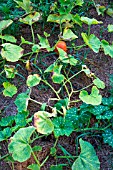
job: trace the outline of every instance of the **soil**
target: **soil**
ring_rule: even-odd
[[[103,52],[101,51],[97,54],[86,48],[80,51],[80,60],[83,61],[83,56],[85,55],[85,51],[87,51],[87,57],[84,61],[85,63],[95,75],[105,82],[106,88],[100,93],[107,98],[110,94],[109,91],[110,87],[109,80],[109,75],[113,74],[113,60],[109,56],[105,56]],[[99,158],[101,165],[101,170],[113,170],[113,148],[104,143],[97,133],[94,137],[88,135],[84,135],[82,139],[89,141],[94,147]],[[113,41],[113,37],[111,33],[108,34],[107,29],[108,24],[112,24],[113,19],[107,15],[103,17],[98,15],[94,8],[89,9],[89,17],[93,17],[98,20],[103,21],[103,27],[101,25],[95,25],[91,27],[91,33],[94,33],[98,38],[108,40],[111,44]],[[59,138],[57,149],[57,155],[61,155],[63,154],[60,148],[60,146],[64,147],[71,155],[76,155],[77,141],[78,137],[82,134],[78,133],[73,133],[68,137],[64,136]],[[11,81],[18,87],[18,94],[27,90],[26,81],[26,77],[30,74],[25,68],[25,64],[19,61],[14,65],[18,66],[18,71],[19,75]],[[17,95],[11,98],[5,97],[0,93],[0,108],[2,116],[10,115],[14,115],[17,113],[17,109],[14,103],[14,101]],[[39,152],[37,156],[41,162],[44,160],[49,153],[51,147],[55,144],[55,140],[52,134],[47,137],[42,138],[35,142],[35,145],[39,145],[42,146],[42,151]],[[37,87],[37,86],[32,88],[31,98],[35,99],[41,102],[48,102],[48,99],[55,97],[51,90],[42,85]],[[52,63],[56,60],[57,56],[54,54],[48,55],[47,52],[44,52],[39,54],[37,62],[37,66],[43,69],[43,70]],[[58,164],[66,164],[68,165],[63,169],[70,170],[70,165],[74,160],[69,161],[65,159],[57,159],[51,156],[50,157],[45,164],[40,170],[49,170],[51,165]],[[55,28],[57,33],[52,32],[52,24],[48,24],[44,29],[46,32],[51,33],[49,40],[52,47],[58,38],[57,36],[60,28]],[[33,157],[32,159],[32,155],[30,159],[22,163],[18,162],[14,163],[14,170],[27,170],[27,166],[31,164],[31,163],[35,163]],[[77,77],[77,83],[75,80],[75,85],[76,89],[84,87],[84,84],[88,84],[89,79],[84,75]],[[29,26],[22,25],[21,28],[19,38],[22,34],[29,42],[31,39],[31,34]],[[32,115],[40,109],[40,106],[32,102],[29,102],[28,109]],[[0,170],[12,170],[12,164],[6,162],[2,160],[0,163]],[[37,23],[34,27],[35,27],[35,36],[37,33],[43,36],[42,24]],[[7,148],[5,142],[1,142],[0,147],[1,145],[0,154],[1,156],[7,154]],[[39,71],[33,65],[31,60],[31,65],[32,73],[38,73]],[[75,42],[77,45],[82,44],[82,39],[78,38],[80,39]],[[25,48],[25,52],[29,52],[29,46],[26,45],[22,47]],[[84,23],[82,30],[86,30],[88,28]],[[1,83],[0,88],[1,88],[0,92],[2,92],[3,87]],[[72,54],[76,56],[78,54],[74,54],[74,51],[71,51]],[[79,146],[78,147],[78,154],[80,153]],[[18,39],[18,43],[20,43],[20,39]],[[76,98],[79,96],[74,96],[72,97]],[[101,37],[99,36],[101,32]],[[54,88],[58,88],[57,86]],[[63,95],[65,95],[65,91],[64,93]],[[101,29],[103,28],[103,31]],[[67,44],[70,45],[70,43]],[[38,38],[37,41],[38,43]],[[80,32],[81,33],[81,29]]]

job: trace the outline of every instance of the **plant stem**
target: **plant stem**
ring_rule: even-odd
[[[88,28],[88,38],[90,35],[90,31],[91,25],[89,25]]]
[[[41,164],[40,167],[42,167],[48,159],[49,157],[49,155],[48,155]]]
[[[81,91],[90,87],[94,84],[92,83],[88,85],[89,86],[83,87],[83,88],[76,91],[73,91],[73,93],[77,93]]]
[[[62,156],[56,156],[56,158],[78,158],[78,156],[69,156],[66,155]]]
[[[37,158],[32,149],[32,154],[35,160],[39,167],[41,166],[40,163]]]
[[[33,28],[31,23],[31,29],[33,41],[34,45],[35,43],[34,33]]]
[[[5,155],[0,157],[0,161],[1,160],[7,157],[8,156],[10,155],[8,154]]]
[[[94,130],[104,131],[105,130],[112,125],[111,122],[110,124],[103,128],[87,128],[75,130],[77,132],[85,131]]]
[[[51,88],[58,98],[60,101],[60,95],[59,97],[58,93],[47,81],[43,80],[41,80]]]
[[[55,148],[57,144],[58,140],[58,139],[57,137],[55,143],[53,147]]]

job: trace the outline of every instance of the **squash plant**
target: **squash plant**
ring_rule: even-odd
[[[102,22],[97,20],[94,18],[89,18],[85,16],[81,16],[77,13],[73,15],[73,9],[77,6],[83,7],[84,1],[82,0],[71,1],[67,0],[66,1],[60,0],[51,6],[51,14],[47,17],[47,22],[52,22],[59,25],[60,33],[58,36],[59,40],[65,42],[65,50],[57,44],[51,47],[48,39],[51,35],[44,31],[44,36],[38,34],[35,38],[33,24],[40,20],[42,14],[38,11],[34,11],[29,0],[18,1],[14,0],[25,12],[25,15],[20,18],[19,21],[30,26],[31,30],[32,41],[27,40],[21,36],[21,41],[20,45],[15,44],[17,41],[15,37],[10,35],[3,35],[2,31],[10,25],[12,24],[13,20],[4,20],[0,22],[0,37],[2,41],[1,48],[1,53],[3,68],[3,70],[0,74],[1,75],[5,73],[8,80],[14,78],[18,73],[14,65],[8,65],[8,61],[14,63],[20,60],[26,63],[26,68],[29,74],[26,80],[27,91],[19,94],[18,94],[14,102],[17,108],[17,114],[14,116],[3,117],[0,122],[0,141],[4,141],[8,142],[8,150],[14,161],[23,162],[29,159],[32,155],[35,161],[35,164],[30,164],[27,168],[32,170],[39,169],[44,165],[48,158],[52,156],[58,159],[61,158],[57,153],[56,147],[60,136],[70,136],[74,132],[80,132],[94,130],[100,131],[102,134],[104,142],[113,147],[113,143],[112,139],[113,133],[111,128],[113,115],[112,114],[112,97],[108,98],[103,98],[99,91],[105,89],[105,83],[96,76],[85,64],[81,64],[75,56],[68,52],[66,42],[76,40],[79,36],[75,34],[74,29],[78,24],[81,28],[83,24],[88,24],[88,31],[84,32],[81,32],[81,37],[85,43],[74,47],[75,52],[82,48],[87,47],[91,49],[94,53],[98,53],[101,48],[105,55],[109,55],[112,59],[113,55],[113,45],[111,45],[105,40],[101,40],[93,34],[90,34],[91,26],[95,24],[102,24]],[[73,160],[73,163],[69,166],[74,170],[81,168],[82,169],[91,170],[100,169],[100,165],[99,160],[92,145],[81,138],[79,140],[81,151],[80,155],[75,156],[68,154],[61,157],[64,158],[68,158]],[[32,147],[32,143],[37,139],[53,134],[55,139],[55,144],[50,150],[50,152],[42,162],[38,160],[36,153],[42,149],[38,146]],[[43,70],[38,65],[38,73],[32,73],[32,69],[30,68],[30,64],[34,59],[34,64],[36,65],[39,54],[44,50],[49,54],[55,50],[57,50],[56,58],[53,63]],[[40,85],[45,85],[49,87],[56,97],[47,99],[46,103],[35,100],[31,97],[32,89],[36,86]],[[73,80],[77,79],[78,74],[82,76],[83,72],[88,79],[89,79],[91,83],[79,89],[75,89]],[[13,97],[17,92],[17,87],[7,81],[2,84],[4,88],[3,93],[4,96]],[[29,100],[30,101],[34,102],[42,108],[32,115],[31,117],[28,110]],[[94,127],[89,127],[92,116],[94,116],[98,122],[98,128],[95,123]],[[49,169],[63,169],[63,165],[52,165]],[[25,49],[21,45],[26,44],[29,46],[30,52],[24,53]],[[77,102],[84,102],[79,108],[71,105],[76,105]],[[112,25],[108,25],[108,32],[112,32]],[[99,122],[104,120],[108,123],[103,123],[103,127],[101,127]],[[51,106],[50,101],[54,101]],[[36,43],[36,39],[38,39],[38,43]],[[3,155],[0,159],[4,159]],[[77,98],[73,99],[75,95]],[[24,58],[26,55],[27,59]],[[78,70],[78,65],[80,66]],[[64,92],[62,96],[62,91]]]

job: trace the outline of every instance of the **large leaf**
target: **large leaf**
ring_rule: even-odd
[[[9,19],[10,20],[4,20],[0,21],[0,33],[10,25],[14,22],[13,21]]]
[[[74,129],[76,128],[80,128],[81,127],[86,123],[87,123],[91,116],[91,113],[87,111],[86,107],[85,109],[80,109],[80,111],[76,108],[74,107],[72,108],[71,108],[68,110],[67,110],[66,114],[65,119],[71,122],[72,122]]]
[[[12,84],[8,82],[4,82],[3,84],[4,88],[3,93],[5,97],[7,97],[5,96],[11,97],[15,94],[17,93],[17,89],[16,86],[15,86]]]
[[[43,37],[38,34],[37,33],[38,38],[40,42],[39,41],[40,49],[47,49],[49,51],[51,49],[50,46],[48,39]]]
[[[51,117],[54,115],[45,111],[39,111],[35,113],[34,116],[34,125],[39,133],[44,134],[48,134],[52,133],[53,129],[54,131],[54,126],[50,118]]]
[[[32,151],[32,149],[30,145],[29,146],[29,141],[31,136],[35,130],[36,129],[32,126],[30,126],[28,127],[19,129],[11,139],[11,141],[8,146],[9,153],[11,153],[14,160],[18,161],[19,162],[23,162],[30,158]]]
[[[70,21],[72,19],[72,15],[70,14],[59,15],[57,14],[50,14],[47,19],[47,22],[54,22],[60,24],[61,23],[62,25],[63,22]]]
[[[99,91],[96,86],[93,86],[92,89],[90,96],[86,90],[82,90],[79,95],[79,98],[84,102],[87,104],[97,105],[101,104],[102,98],[102,97],[99,93]]]
[[[86,45],[87,45],[96,53],[100,52],[99,51],[99,50],[101,43],[99,39],[93,34],[92,33],[89,37],[86,33],[81,33],[83,39]]]
[[[96,119],[108,119],[108,120],[112,118],[113,116],[113,111],[109,108],[111,107],[100,105],[96,106],[95,106],[89,109],[90,112],[96,116]]]
[[[68,136],[73,132],[74,128],[71,121],[69,121],[62,117],[57,117],[53,119],[54,129],[54,133],[55,137],[63,136],[64,135]]]
[[[29,75],[27,78],[27,83],[26,81],[27,85],[27,86],[32,87],[38,85],[40,83],[41,77],[37,74],[32,74],[34,75]]]
[[[41,14],[39,12],[35,12],[33,13],[28,15],[24,18],[20,18],[20,22],[24,23],[25,24],[31,25],[36,22],[40,20]]]
[[[65,40],[70,40],[70,41],[74,39],[79,38],[70,30],[72,29],[69,29],[65,28],[63,32],[63,37],[61,37]]]
[[[81,152],[79,156],[73,164],[72,166],[72,170],[80,170],[78,169],[83,170],[100,170],[100,163],[95,151],[92,145],[88,142],[84,141],[81,139],[78,141],[80,142]]]
[[[102,40],[101,42],[101,46],[104,50],[105,55],[109,55],[112,59],[113,57],[113,43],[112,45],[108,45],[110,44],[105,40]]]
[[[29,97],[28,91],[24,92],[26,93],[22,93],[18,95],[14,103],[15,103],[16,107],[17,105],[18,112],[26,111],[27,109]]]
[[[98,24],[102,24],[104,22],[100,21],[97,21],[97,20],[93,18],[91,19],[87,17],[81,17],[81,21],[88,25]]]
[[[104,142],[104,143],[108,143],[109,145],[113,147],[113,130],[109,129],[106,129],[104,133],[102,134]]]
[[[1,54],[4,60],[5,59],[8,61],[14,62],[19,60],[23,55],[24,49],[19,46],[9,43],[4,43],[6,44],[2,44],[3,47],[1,51]]]
[[[0,35],[0,39],[1,39],[14,43],[16,43],[17,39],[13,36],[9,35]]]
[[[30,0],[23,0],[23,2],[22,2],[19,0],[20,1],[14,0],[18,5],[18,6],[22,8],[27,12],[25,13],[30,13],[32,8],[31,9],[31,4]]]

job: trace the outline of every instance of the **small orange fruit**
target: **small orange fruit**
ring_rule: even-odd
[[[67,52],[67,46],[65,42],[63,41],[58,41],[55,46],[55,50],[54,50],[58,55],[59,53],[57,48],[60,48],[66,52]]]

